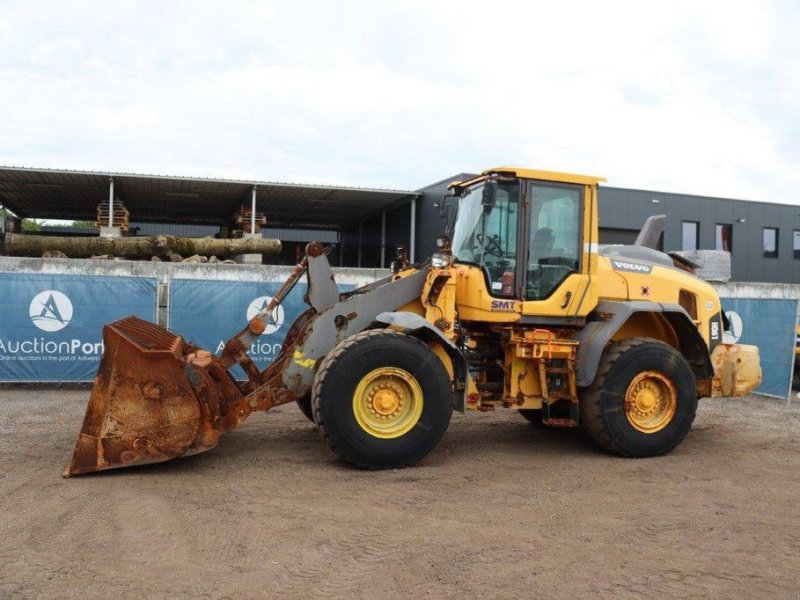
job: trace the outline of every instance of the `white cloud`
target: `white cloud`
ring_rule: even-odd
[[[454,173],[507,163],[605,175],[613,185],[797,203],[800,186],[800,120],[796,103],[800,89],[798,10],[789,2],[677,2],[658,4],[626,1],[541,3],[519,2],[227,2],[113,3],[5,2],[0,10],[0,163],[414,188]]]

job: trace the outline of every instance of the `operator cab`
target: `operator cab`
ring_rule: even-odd
[[[542,300],[552,295],[569,275],[580,271],[584,186],[495,175],[489,175],[461,188],[457,214],[452,230],[451,248],[455,262],[477,266],[482,269],[491,296],[529,300]]]

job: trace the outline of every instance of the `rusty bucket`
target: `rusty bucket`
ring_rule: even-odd
[[[185,343],[183,339],[154,324],[131,316],[105,326],[103,330],[104,350],[87,409],[71,462],[63,475],[68,476],[119,467],[160,462],[214,448],[219,436],[219,399],[235,400],[240,397],[234,382],[224,371],[219,378],[221,382],[214,382],[204,371],[212,361],[211,355]]]
[[[290,291],[308,267],[307,255],[276,293],[270,303],[248,322],[247,326],[228,341],[219,357],[186,342],[180,337],[157,325],[132,316],[106,325],[103,330],[104,351],[72,460],[63,475],[68,476],[120,467],[162,462],[185,455],[197,454],[216,447],[220,434],[238,428],[253,411],[268,410],[274,406],[296,400],[296,395],[283,387],[282,368],[291,359],[301,326],[308,322],[308,311],[291,327],[280,353],[262,373],[247,354],[247,349],[263,331],[271,313]],[[249,380],[239,385],[228,370],[236,364],[242,367]],[[307,246],[307,254],[317,257],[323,254],[322,245],[313,243]]]

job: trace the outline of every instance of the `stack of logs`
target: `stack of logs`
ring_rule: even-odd
[[[254,238],[220,239],[214,238],[191,238],[166,235],[121,237],[113,238],[48,236],[8,233],[5,236],[5,254],[11,256],[74,258],[121,258],[137,260],[164,260],[176,262],[186,261],[195,262],[225,262],[236,256],[246,254],[278,254],[281,250],[281,241],[276,239]]]

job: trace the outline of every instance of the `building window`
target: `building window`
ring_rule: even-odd
[[[778,258],[778,229],[766,227],[763,230],[763,256],[770,258]]]
[[[699,223],[690,221],[682,221],[682,245],[681,249],[685,251],[690,250],[697,250],[699,246]]]
[[[728,224],[716,224],[715,239],[715,250],[718,250],[730,252],[732,251],[732,225]]]
[[[796,230],[793,233],[793,246],[794,258],[796,259],[800,258],[800,231]]]

